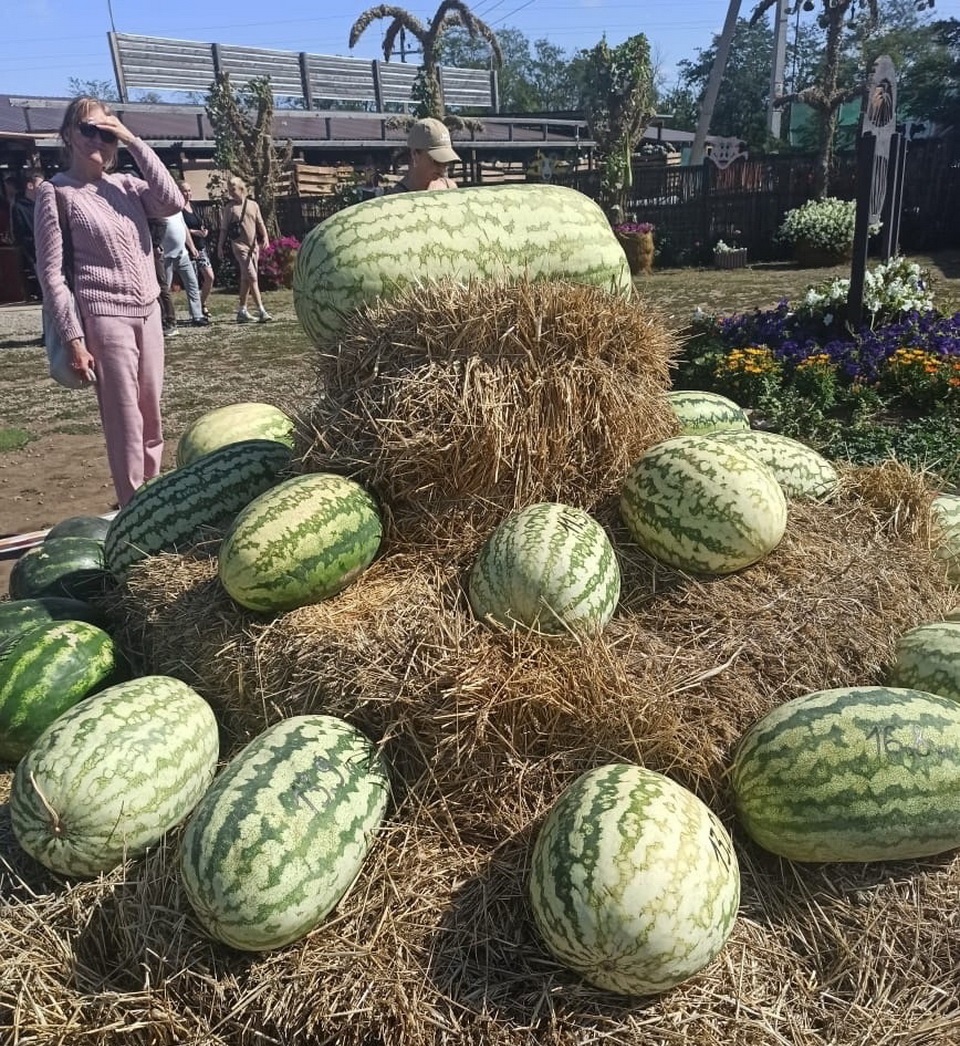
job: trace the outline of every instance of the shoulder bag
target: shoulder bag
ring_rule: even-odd
[[[82,374],[72,367],[72,353],[62,339],[46,297],[42,307],[43,340],[48,360],[50,376],[59,384],[70,389],[81,389],[95,382],[95,375],[92,370]],[[71,304],[75,315],[79,321],[80,317],[73,291],[72,241],[61,195],[58,189],[54,185],[54,190],[63,245],[63,274],[70,292]]]
[[[228,224],[227,233],[227,238],[232,242],[236,241],[242,238],[243,234],[243,223],[248,201],[245,196],[239,219],[234,219]]]

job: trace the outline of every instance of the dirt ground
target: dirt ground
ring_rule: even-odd
[[[102,433],[92,434],[56,434],[42,435],[19,450],[6,451],[0,457],[0,537],[45,529],[62,519],[76,515],[98,515],[108,512],[115,507],[116,499],[108,467]],[[0,328],[5,338],[15,337],[27,344],[37,339],[39,328],[39,305],[6,307],[0,310]],[[7,591],[9,573],[15,559],[0,559],[0,594]],[[175,444],[168,444],[165,453],[165,468],[175,452]],[[0,404],[0,428],[4,412]]]

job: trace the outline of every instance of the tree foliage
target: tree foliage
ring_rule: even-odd
[[[515,113],[573,110],[579,106],[579,85],[574,74],[574,67],[563,50],[545,39],[536,40],[533,44],[518,28],[507,28],[496,33],[502,56],[498,74],[500,111]],[[483,38],[472,37],[464,29],[455,27],[444,34],[438,46],[439,64],[464,68],[488,68],[490,63],[490,48]]]
[[[582,69],[582,99],[584,115],[603,164],[602,202],[610,214],[624,213],[626,194],[632,184],[632,156],[654,112],[655,91],[649,44],[644,34],[636,34],[612,49],[604,37],[594,48],[581,53]]]
[[[381,5],[365,10],[357,19],[350,30],[349,45],[352,49],[367,28],[375,21],[389,19],[390,23],[384,35],[383,52],[386,62],[392,56],[397,38],[403,30],[415,37],[420,45],[422,60],[412,92],[415,104],[414,113],[416,117],[431,117],[442,120],[456,127],[464,122],[455,116],[447,117],[439,74],[441,38],[449,30],[459,25],[471,38],[485,41],[496,64],[502,64],[502,52],[496,35],[489,26],[474,15],[462,0],[442,0],[430,22],[426,24],[406,10],[397,6]]]
[[[228,171],[242,178],[258,202],[270,236],[278,235],[275,199],[280,182],[292,156],[292,143],[288,141],[283,151],[273,146],[272,123],[274,104],[269,78],[255,78],[236,90],[232,87],[228,73],[221,73],[211,87],[206,100],[206,113],[215,135],[214,164],[219,171]],[[210,193],[213,198],[224,196],[226,187],[223,178],[211,178]]]

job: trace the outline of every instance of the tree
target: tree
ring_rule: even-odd
[[[595,47],[582,53],[582,101],[585,118],[603,164],[601,202],[611,215],[623,215],[627,190],[632,186],[632,156],[654,111],[654,82],[648,42],[644,34],[637,34],[611,49],[604,38]]]
[[[352,49],[368,26],[379,19],[392,19],[384,35],[383,52],[385,60],[389,62],[397,38],[401,31],[410,32],[420,44],[422,63],[413,87],[412,93],[415,103],[414,116],[444,120],[453,126],[462,126],[464,121],[456,117],[447,118],[439,74],[439,44],[444,33],[455,26],[460,26],[472,37],[486,40],[496,64],[502,64],[502,53],[496,35],[488,25],[474,16],[463,0],[442,0],[430,23],[426,25],[403,8],[387,5],[381,5],[366,10],[358,18],[350,30],[349,45]]]
[[[844,54],[844,32],[853,23],[851,10],[856,4],[867,11],[866,17],[875,23],[878,17],[878,0],[821,0],[823,9],[817,22],[826,32],[825,49],[816,79],[811,85],[782,96],[775,104],[782,105],[798,101],[810,106],[816,114],[818,127],[818,156],[815,177],[816,196],[827,196],[832,163],[838,111],[843,103],[852,100],[862,93],[864,78],[861,73],[854,82],[841,82],[841,67]],[[751,23],[758,22],[778,0],[761,0],[751,15]]]
[[[535,41],[532,48],[529,39],[518,29],[508,28],[496,33],[502,57],[498,73],[500,107],[503,112],[540,112],[573,109],[579,105],[579,89],[572,72],[572,67],[563,50],[544,39]],[[438,46],[439,64],[464,68],[488,68],[490,63],[490,49],[484,38],[472,37],[464,29],[455,27],[443,35]]]
[[[766,22],[752,23],[744,19],[737,19],[729,55],[710,123],[710,134],[742,138],[755,147],[763,145],[766,139],[766,112],[769,87],[771,55],[774,43],[772,28]],[[695,94],[700,103],[703,99],[710,73],[717,56],[719,39],[716,35],[710,47],[698,50],[696,60],[683,60],[678,63],[681,85]]]
[[[273,96],[268,77],[254,79],[235,91],[231,85],[228,73],[221,73],[210,89],[206,103],[206,113],[215,135],[214,164],[220,170],[229,171],[243,179],[252,191],[261,209],[267,229],[271,236],[278,235],[275,198],[285,170],[292,156],[292,144],[289,140],[283,152],[274,147],[272,138]],[[211,196],[222,195],[225,188],[215,176],[211,181]]]
[[[936,22],[927,27],[925,35],[930,47],[924,60],[916,63],[899,92],[903,109],[916,119],[933,121],[946,127],[960,128],[960,20],[952,19]]]
[[[87,96],[107,102],[118,102],[120,98],[115,84],[109,80],[92,79],[86,80],[71,76],[68,80],[68,90],[71,97]]]

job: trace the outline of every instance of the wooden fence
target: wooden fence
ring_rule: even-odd
[[[774,242],[774,235],[786,211],[813,197],[814,163],[813,157],[773,157],[738,161],[722,172],[708,162],[702,167],[671,166],[646,163],[636,165],[628,210],[638,220],[654,223],[661,265],[710,264],[716,240],[747,248],[749,261],[766,261],[784,258],[787,252]],[[901,248],[907,253],[960,247],[960,142],[913,143],[908,154],[901,226]],[[276,201],[278,221],[283,234],[300,238],[344,205],[341,196],[326,194],[281,197]],[[841,157],[835,167],[831,191],[842,198],[853,199],[855,171],[852,157]],[[569,185],[596,199],[599,191],[599,171],[580,170],[556,175],[554,182]]]

